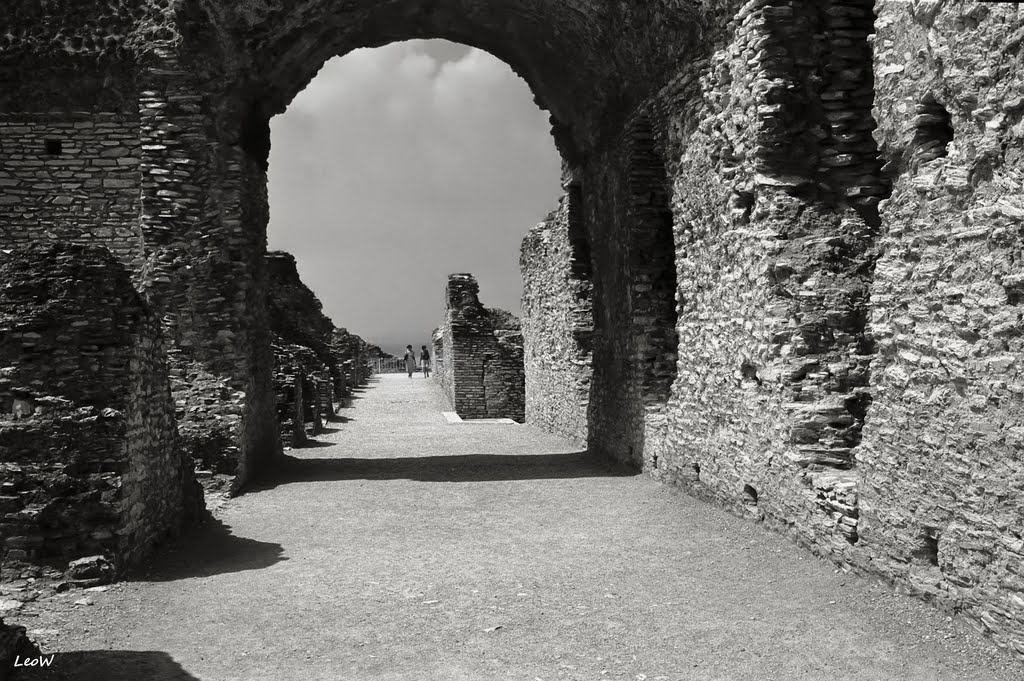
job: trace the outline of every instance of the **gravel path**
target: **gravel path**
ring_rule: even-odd
[[[86,595],[94,605],[73,605],[83,592],[64,594],[20,620],[43,633],[58,654],[47,673],[24,674],[24,678],[120,681],[299,681],[555,679],[706,680],[717,679],[998,680],[1024,678],[1024,665],[996,649],[958,620],[875,583],[852,578],[762,528],[640,476],[626,475],[589,461],[562,440],[521,425],[446,422],[435,382],[403,375],[380,377],[358,396],[318,446],[296,451],[285,476],[274,485],[233,500],[217,513],[218,520],[160,562],[160,568],[140,579]]]

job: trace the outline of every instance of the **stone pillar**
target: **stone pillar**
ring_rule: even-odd
[[[264,169],[237,144],[224,141],[231,138],[232,116],[216,110],[216,104],[194,81],[194,72],[181,66],[172,50],[157,48],[139,75],[140,91],[142,199],[140,220],[146,261],[136,278],[139,287],[161,314],[178,363],[196,362],[212,375],[225,377],[242,398],[223,407],[229,416],[237,417],[237,429],[232,435],[237,445],[237,466],[232,490],[238,491],[246,481],[280,455],[280,442],[273,417],[272,360],[267,326],[263,261],[268,210]]]

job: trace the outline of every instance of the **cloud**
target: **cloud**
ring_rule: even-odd
[[[358,50],[328,63],[283,115],[272,120],[270,246],[295,253],[305,282],[317,293],[335,324],[393,347],[423,343],[442,317],[444,287],[448,273],[467,271],[477,274],[484,303],[518,312],[521,283],[518,270],[518,246],[525,232],[555,207],[559,193],[559,160],[551,139],[547,114],[537,108],[527,85],[503,63],[485,52],[442,41],[412,41],[370,50]]]

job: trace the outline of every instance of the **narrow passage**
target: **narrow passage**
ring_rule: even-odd
[[[157,562],[151,575],[88,595],[94,605],[73,605],[82,593],[69,594],[59,613],[41,612],[37,627],[54,630],[49,648],[61,651],[51,669],[24,678],[124,681],[492,680],[856,679],[914,681],[1019,678],[1019,666],[957,620],[881,585],[845,575],[773,533],[648,479],[595,464],[566,442],[523,425],[446,422],[442,397],[434,381],[391,374],[373,379],[314,447],[289,452],[295,459],[278,482],[228,503],[209,527]]]

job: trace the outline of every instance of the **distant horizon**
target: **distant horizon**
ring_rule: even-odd
[[[520,315],[522,286],[518,255],[523,236],[557,207],[561,193],[561,162],[551,137],[548,114],[538,108],[528,86],[507,65],[485,52],[442,40],[417,40],[364,49],[330,60],[283,114],[273,118],[269,178],[270,213],[269,248],[294,255],[302,281],[317,295],[334,324],[399,357],[407,344],[429,345],[431,331],[442,323],[445,287],[450,273],[470,272],[478,279],[482,303]]]

